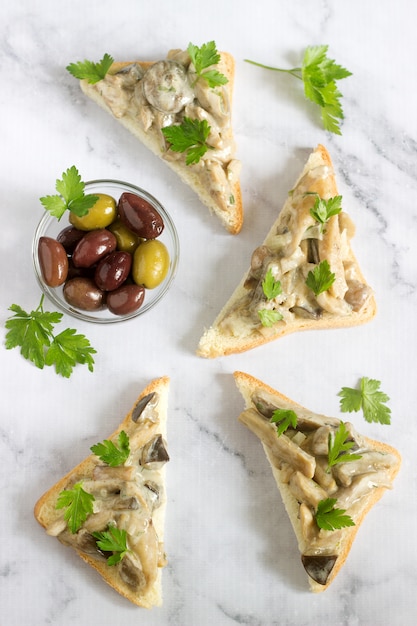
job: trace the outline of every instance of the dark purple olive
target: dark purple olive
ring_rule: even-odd
[[[105,256],[115,250],[117,245],[116,237],[109,231],[104,229],[88,231],[78,243],[73,253],[72,258],[75,267],[90,267],[96,263]]]
[[[144,287],[133,284],[124,284],[116,290],[108,293],[107,298],[107,306],[110,311],[111,312],[116,315],[127,315],[139,309],[144,301],[145,293]]]
[[[92,279],[85,277],[76,277],[66,282],[63,291],[64,298],[70,305],[82,310],[89,311],[96,311],[102,309],[105,303],[105,293],[97,287]]]
[[[147,201],[136,194],[126,192],[121,195],[119,200],[118,207],[119,216],[121,220],[128,228],[139,236],[145,239],[153,239],[158,237],[162,232],[164,228],[163,219],[156,209]]]
[[[94,279],[97,286],[104,291],[113,291],[122,285],[128,277],[129,275],[132,263],[132,257],[128,252],[118,251],[117,250],[105,256],[98,264],[95,272]]]
[[[57,240],[61,243],[67,252],[68,253],[72,253],[78,243],[85,234],[85,231],[82,231],[72,226],[68,226],[61,231],[57,236]]]
[[[39,238],[38,247],[38,258],[42,276],[45,283],[51,287],[56,287],[64,283],[67,277],[68,271],[68,259],[66,251],[61,243],[50,237],[43,236]]]

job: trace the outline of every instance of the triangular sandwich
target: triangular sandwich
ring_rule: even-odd
[[[240,181],[240,162],[236,158],[236,149],[232,125],[232,100],[235,70],[234,58],[228,52],[218,52],[213,41],[199,47],[190,44],[186,50],[171,50],[165,59],[150,62],[146,61],[113,62],[103,79],[93,83],[82,77],[81,86],[83,92],[114,117],[156,155],[164,160],[199,197],[201,201],[220,219],[224,227],[232,234],[238,233],[242,227],[243,214]],[[79,78],[85,75],[76,67],[83,64],[71,64],[67,69]],[[174,139],[171,133],[173,128],[176,134]]]
[[[115,432],[108,438],[91,447],[92,453],[47,491],[36,504],[34,512],[36,520],[52,535],[65,545],[73,547],[81,558],[101,574],[104,580],[118,592],[136,605],[148,608],[162,604],[161,568],[166,564],[163,539],[166,502],[165,487],[165,464],[169,459],[165,442],[169,378],[163,377],[152,381],[144,390]]]
[[[386,444],[372,440],[358,433],[350,423],[315,413],[306,409],[250,375],[235,371],[234,376],[238,388],[244,399],[246,407],[239,418],[261,441],[297,539],[302,563],[307,573],[311,591],[318,592],[327,589],[344,564],[356,534],[366,515],[387,489],[391,488],[394,479],[400,468],[401,458],[397,450]],[[340,443],[346,444],[336,456]]]
[[[367,284],[352,250],[350,241],[355,231],[353,222],[342,209],[342,197],[338,195],[333,166],[327,150],[320,144],[311,155],[264,242],[253,251],[249,269],[211,326],[204,333],[199,342],[197,354],[209,358],[242,352],[297,331],[353,326],[369,321],[376,314],[376,305],[372,290]]]

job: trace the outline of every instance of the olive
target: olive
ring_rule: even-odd
[[[116,290],[108,293],[107,298],[107,306],[110,311],[111,312],[116,315],[127,315],[139,309],[144,301],[145,294],[145,290],[143,286],[134,284],[124,284]]]
[[[85,277],[76,277],[66,281],[63,291],[64,299],[72,306],[87,311],[96,311],[102,309],[105,303],[105,293],[100,289],[97,286],[92,279]]]
[[[50,237],[43,236],[39,238],[38,247],[38,258],[42,276],[45,283],[51,287],[56,287],[62,285],[66,280],[68,273],[68,259],[66,251],[62,244],[56,240]]]
[[[61,231],[57,236],[57,240],[63,245],[67,253],[72,253],[77,244],[83,236],[84,236],[85,232],[76,228],[73,226],[68,226]]]
[[[117,213],[116,208],[116,202],[114,198],[106,194],[100,193],[98,194],[93,194],[98,196],[98,199],[94,205],[90,208],[86,214],[82,216],[78,216],[74,213],[70,212],[69,220],[72,225],[81,230],[86,231],[104,228],[111,224],[116,217]]]
[[[118,206],[119,216],[122,222],[132,231],[144,239],[153,239],[159,236],[162,232],[164,228],[163,219],[155,208],[146,200],[133,193],[124,192],[119,199]]]
[[[132,268],[132,277],[135,283],[143,286],[149,289],[155,288],[163,281],[167,274],[170,262],[169,253],[164,243],[158,240],[153,239],[142,242],[134,252]]]
[[[109,225],[108,230],[114,234],[116,238],[117,242],[117,249],[123,251],[133,253],[136,248],[142,240],[139,236],[131,231],[120,219],[116,219],[113,223]]]
[[[97,286],[104,291],[113,291],[123,284],[129,275],[132,263],[132,256],[127,252],[117,250],[105,256],[98,264],[95,272],[94,279]]]
[[[106,229],[88,231],[78,243],[73,253],[72,258],[75,267],[90,267],[96,263],[102,258],[116,249],[117,243],[115,236]]]

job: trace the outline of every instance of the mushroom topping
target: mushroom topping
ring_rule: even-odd
[[[143,589],[146,584],[146,580],[143,572],[141,568],[139,563],[129,555],[125,555],[118,567],[119,574],[122,580],[130,587],[135,590]]]
[[[120,481],[124,481],[133,480],[135,472],[135,469],[131,466],[122,466],[124,465],[114,467],[106,465],[97,465],[93,471],[93,480],[98,481],[104,480]]]
[[[161,434],[157,434],[142,448],[142,452],[140,460],[140,465],[147,469],[158,469],[164,465],[165,463],[169,461],[169,456],[167,451],[166,444]]]
[[[144,94],[148,102],[155,108],[164,113],[179,113],[186,105],[194,100],[194,93],[188,81],[187,74],[184,66],[177,62],[170,60],[163,60],[155,63],[146,71],[142,81]]]
[[[337,555],[302,555],[301,559],[304,567],[308,575],[319,584],[325,585],[334,566],[337,559]]]
[[[391,454],[384,454],[378,451],[371,452],[365,452],[361,454],[361,458],[355,461],[351,461],[346,463],[340,463],[333,468],[333,473],[336,479],[342,486],[346,487],[350,486],[354,477],[363,474],[373,473],[391,467],[395,460]]]
[[[319,502],[327,498],[327,494],[325,490],[320,487],[315,481],[307,477],[299,471],[295,471],[291,476],[289,483],[289,487],[292,494],[300,503],[303,502],[311,506],[315,509],[317,508]]]
[[[136,423],[141,419],[148,419],[153,422],[157,416],[155,412],[150,410],[157,406],[159,400],[159,396],[156,392],[152,392],[139,400],[135,407],[132,411],[131,419]],[[149,408],[144,415],[145,408]]]

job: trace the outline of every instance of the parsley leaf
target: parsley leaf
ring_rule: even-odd
[[[53,216],[60,220],[65,211],[68,210],[79,216],[87,215],[89,209],[97,202],[99,196],[91,194],[84,195],[85,184],[81,179],[79,172],[75,166],[72,166],[62,173],[62,180],[56,180],[56,189],[60,195],[50,195],[40,198],[40,201],[46,210]]]
[[[210,127],[206,120],[191,119],[185,116],[183,122],[178,125],[173,125],[162,128],[162,132],[167,140],[170,144],[170,149],[176,152],[186,153],[186,164],[190,165],[194,163],[198,163],[210,147],[207,142],[210,131]]]
[[[283,315],[279,311],[271,309],[258,309],[258,315],[262,324],[262,326],[267,327],[271,327],[277,322],[283,319]]]
[[[310,211],[311,216],[319,223],[322,225],[326,224],[331,217],[340,213],[342,209],[342,196],[337,196],[330,198],[326,200],[321,198],[316,194],[315,202],[313,207]]]
[[[349,71],[327,56],[328,45],[308,46],[305,51],[301,67],[289,69],[276,68],[246,59],[245,61],[254,65],[270,70],[286,73],[303,81],[305,98],[320,106],[322,122],[325,129],[336,134],[341,134],[339,122],[344,116],[340,100],[342,96],[336,85],[336,81],[353,75]]]
[[[119,433],[118,440],[118,447],[111,440],[105,440],[102,442],[94,445],[89,449],[103,461],[113,467],[123,465],[126,461],[130,453],[129,438],[125,431],[123,430]]]
[[[94,361],[91,355],[97,352],[90,344],[88,340],[84,335],[78,334],[72,329],[66,329],[55,337],[53,332],[56,324],[60,322],[63,317],[63,313],[44,311],[43,306],[44,294],[36,310],[27,313],[19,305],[13,304],[8,308],[15,314],[6,320],[5,326],[8,330],[5,340],[6,349],[20,348],[20,354],[41,370],[46,365],[50,366],[54,365],[56,373],[68,378],[72,375],[73,367],[78,363],[88,365],[88,369],[92,372]]]
[[[340,424],[333,436],[329,433],[328,448],[328,470],[333,466],[337,464],[351,461],[358,460],[363,456],[359,454],[351,454],[347,452],[355,445],[354,441],[348,441],[350,434],[346,427],[344,422],[340,422]]]
[[[331,286],[335,280],[335,274],[331,272],[330,266],[327,260],[323,260],[314,269],[308,273],[305,283],[314,293],[317,297],[321,293],[328,290]]]
[[[282,435],[289,427],[296,428],[297,422],[297,414],[292,410],[280,409],[276,409],[273,413],[270,422],[277,424],[277,432],[278,436]]]
[[[280,281],[276,281],[272,273],[271,267],[269,268],[262,283],[263,292],[267,300],[271,300],[275,298],[282,293],[282,290]]]
[[[319,501],[315,517],[318,528],[331,531],[346,527],[355,526],[355,523],[349,515],[345,515],[346,510],[335,508],[337,500],[333,498],[329,498]]]
[[[67,522],[70,530],[73,535],[80,528],[87,518],[93,511],[93,502],[95,499],[93,495],[85,491],[82,487],[82,481],[74,485],[73,489],[69,490],[65,490],[60,493],[56,505],[56,509],[66,508],[64,518]]]
[[[218,64],[221,58],[219,53],[217,51],[215,41],[211,41],[199,47],[191,43],[190,43],[187,49],[196,71],[197,76],[196,83],[199,78],[203,78],[206,80],[210,87],[226,84],[228,81],[227,77],[215,69],[207,70],[208,67]]]
[[[107,559],[107,564],[110,566],[117,565],[129,551],[127,544],[127,531],[124,529],[120,529],[114,525],[110,525],[107,531],[99,532],[93,532],[92,534],[95,539],[98,547],[105,552],[113,552],[113,555]]]
[[[66,68],[68,72],[78,79],[85,79],[88,83],[92,84],[96,83],[105,78],[114,60],[110,54],[105,53],[102,59],[98,62],[93,62],[86,60],[69,64]]]
[[[340,406],[342,412],[357,412],[362,408],[365,420],[369,422],[378,422],[382,424],[391,424],[391,410],[385,403],[390,400],[389,396],[380,390],[380,381],[363,376],[360,380],[360,389],[355,388],[343,387],[338,395],[341,397]]]

